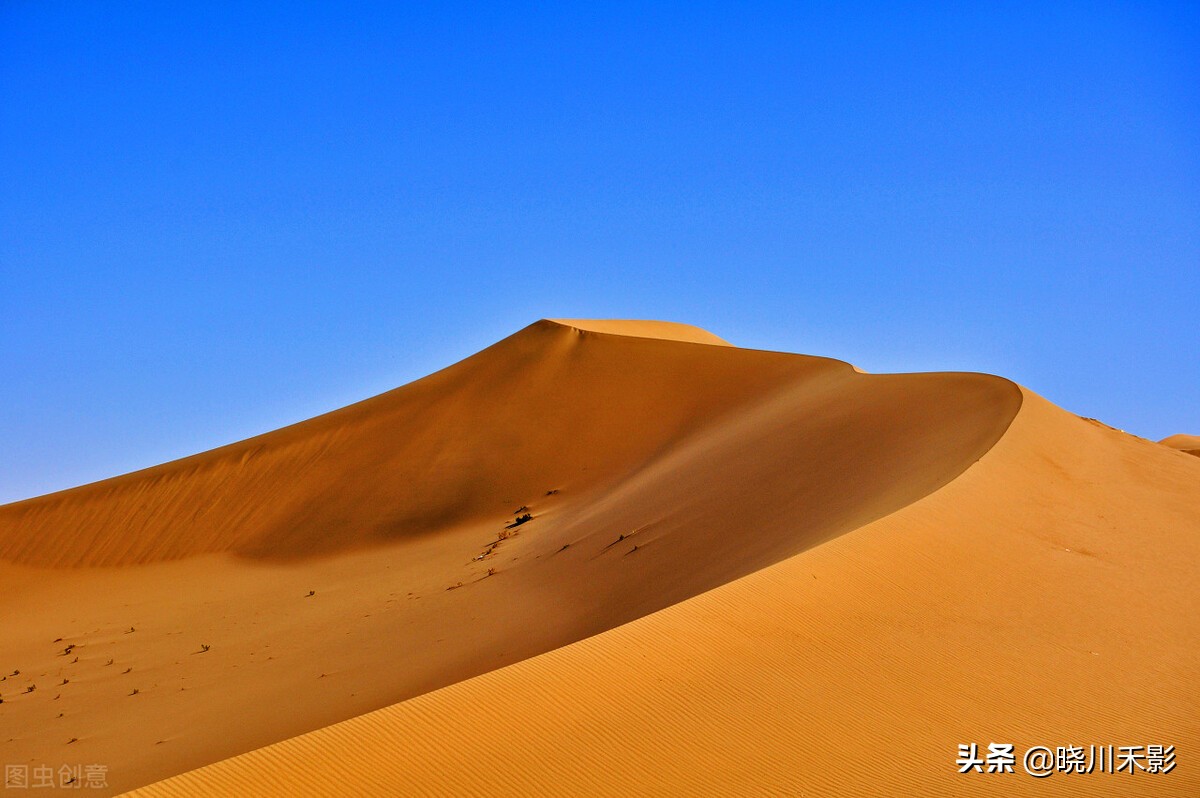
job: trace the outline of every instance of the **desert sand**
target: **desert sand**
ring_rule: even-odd
[[[1171,448],[1179,450],[1191,455],[1200,456],[1200,436],[1181,434],[1177,434],[1168,437],[1160,441],[1160,443]]]
[[[311,421],[151,469],[0,508],[0,644],[0,746],[5,764],[105,763],[112,792],[142,787],[145,795],[1043,795],[1200,795],[1200,690],[1200,460],[1074,416],[1004,379],[976,374],[867,375],[838,360],[737,348],[701,329],[659,322],[542,321],[435,375]],[[1179,763],[1171,774],[958,774],[958,744],[1175,745]]]

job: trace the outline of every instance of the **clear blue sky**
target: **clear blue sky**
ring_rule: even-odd
[[[0,3],[0,501],[16,500],[193,453],[308,417],[420,377],[545,316],[661,318],[698,324],[741,345],[841,357],[871,371],[976,370],[1008,375],[1071,410],[1151,438],[1200,428],[1200,17],[1195,4],[1148,3],[887,5],[697,4],[388,7],[394,4],[10,2]]]

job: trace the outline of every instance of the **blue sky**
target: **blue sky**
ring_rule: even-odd
[[[1006,5],[784,4],[443,5],[3,2],[0,19],[0,501],[14,500],[169,460],[297,421],[420,377],[545,316],[655,318],[695,323],[742,345],[839,357],[871,371],[974,370],[1007,375],[1071,410],[1151,438],[1200,429],[1200,334],[1200,13],[1190,4],[1106,3]]]

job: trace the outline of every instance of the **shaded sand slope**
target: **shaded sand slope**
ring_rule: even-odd
[[[543,495],[548,487],[602,481],[636,467],[654,453],[726,411],[798,377],[845,368],[835,361],[643,340],[629,363],[625,346],[579,344],[590,333],[544,320],[468,359],[417,382],[332,413],[246,441],[128,475],[0,508],[0,560],[39,565],[113,565],[179,558],[206,552],[232,551],[253,556],[291,558],[422,533],[504,511],[509,502]],[[663,323],[665,335],[713,343],[721,340],[697,328]],[[606,322],[601,327],[647,335],[655,323]]]
[[[655,339],[653,322],[541,322],[427,379],[308,422],[147,471],[0,508],[0,613],[10,621],[0,631],[1,673],[21,672],[0,683],[0,758],[11,763],[107,762],[114,788],[134,787],[393,704],[601,633],[793,556],[917,501],[962,474],[999,439],[1021,404],[1020,391],[1006,380],[973,374],[865,375],[838,361],[729,347],[705,332],[671,324]]]
[[[754,795],[1200,795],[1200,673],[1195,659],[1200,637],[1200,464],[1148,442],[1082,421],[1029,393],[1008,432],[980,462],[937,492],[874,522],[780,563],[600,635],[379,711],[153,785],[139,795]],[[958,743],[1012,742],[1018,746],[1175,744],[1179,765],[1170,775],[958,775],[954,762]]]
[[[1180,434],[1176,434],[1160,441],[1161,444],[1184,452],[1191,455],[1200,456],[1200,436]]]

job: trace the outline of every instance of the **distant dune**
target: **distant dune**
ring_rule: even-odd
[[[1200,456],[1200,436],[1180,434],[1176,434],[1160,441],[1161,444],[1196,456]]]
[[[762,795],[1132,794],[1200,794],[1196,653],[1200,635],[1200,462],[1072,416],[1001,378],[975,374],[866,375],[837,360],[737,348],[698,328],[661,322],[541,321],[431,377],[301,424],[131,475],[0,507],[1,646],[0,741],[6,763],[105,762],[113,790],[146,786],[145,795]],[[1181,765],[1171,774],[1065,776],[957,774],[956,745],[1175,744]]]

